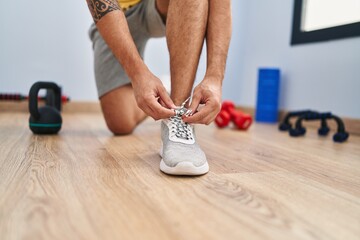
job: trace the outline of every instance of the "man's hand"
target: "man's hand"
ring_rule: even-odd
[[[159,79],[150,72],[145,73],[147,74],[142,74],[140,79],[132,83],[133,88],[136,101],[138,105],[144,112],[155,120],[163,119],[168,118],[175,115],[174,108],[176,107],[166,91],[160,79]]]
[[[193,123],[199,123],[208,125],[214,120],[216,116],[219,112],[221,108],[221,83],[218,81],[214,81],[214,79],[206,77],[194,90],[193,96],[191,104],[189,108],[194,114],[191,116],[183,118],[184,122]],[[198,108],[199,104],[204,104],[206,105],[197,112],[196,111]]]

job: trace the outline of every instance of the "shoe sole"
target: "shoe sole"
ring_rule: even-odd
[[[180,162],[175,166],[173,167],[167,166],[163,160],[162,158],[160,165],[160,170],[163,172],[167,174],[174,175],[191,175],[189,176],[201,175],[206,174],[209,170],[209,166],[207,162],[201,166],[197,167],[193,164],[190,162]]]

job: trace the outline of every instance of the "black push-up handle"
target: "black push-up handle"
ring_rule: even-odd
[[[301,111],[295,111],[287,113],[287,114],[284,119],[282,123],[280,123],[279,128],[279,130],[283,131],[287,131],[291,129],[292,125],[291,127],[290,119],[296,117],[298,117],[302,115],[311,113],[315,113],[314,111],[310,110],[305,110]]]
[[[342,119],[335,115],[334,115],[330,112],[320,113],[312,112],[308,112],[308,113],[301,115],[297,120],[295,124],[295,128],[291,128],[289,132],[290,136],[291,136],[295,137],[304,135],[306,133],[306,129],[303,127],[302,123],[304,120],[308,121],[321,120],[321,126],[318,132],[321,135],[327,135],[329,131],[329,129],[327,125],[326,120],[332,119],[336,121],[337,125],[337,131],[333,137],[334,142],[343,142],[347,140],[349,136],[349,133],[345,131],[345,126],[342,120]]]

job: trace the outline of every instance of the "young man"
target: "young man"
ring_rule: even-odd
[[[208,172],[209,168],[205,155],[195,141],[192,124],[197,123],[208,124],[213,121],[220,109],[222,84],[231,33],[231,17],[230,0],[86,0],[95,23],[89,31],[93,43],[95,62],[95,76],[102,109],[108,127],[115,134],[129,134],[148,115],[156,120],[163,119],[161,126],[163,146],[160,168],[164,173],[179,175],[199,175]],[[149,71],[143,60],[143,55],[146,43],[149,38],[166,36],[170,57],[171,85],[171,95],[168,95],[161,81]],[[207,50],[207,68],[205,76],[199,85],[194,88],[191,104],[185,105],[187,114],[183,114],[178,108],[191,94],[192,89],[203,44],[206,39]],[[201,110],[197,111],[199,104],[205,104]]]

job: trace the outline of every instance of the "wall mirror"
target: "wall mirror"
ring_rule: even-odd
[[[293,24],[291,42],[292,45],[331,40],[351,37],[360,36],[360,0],[294,0],[294,7]]]

